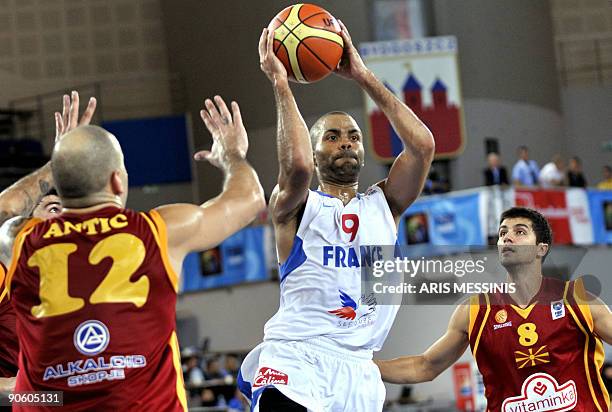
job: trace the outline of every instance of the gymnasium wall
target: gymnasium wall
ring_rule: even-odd
[[[47,1],[43,0],[1,0],[0,5],[0,80],[4,86],[0,89],[0,105],[16,98],[30,96],[100,81],[112,90],[103,93],[107,119],[138,117],[167,114],[171,113],[170,78],[168,67],[168,55],[159,0],[86,0]],[[58,99],[56,105],[62,102]]]
[[[582,160],[585,173],[589,184],[595,184],[601,180],[602,168],[604,164],[612,165],[612,152],[603,150],[603,143],[612,141],[612,84],[605,86],[581,85],[571,86],[562,90],[562,96],[563,110],[565,114],[565,128],[567,147],[567,152],[579,156]]]

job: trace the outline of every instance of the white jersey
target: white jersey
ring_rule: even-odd
[[[359,194],[344,206],[341,200],[318,191],[310,191],[302,218],[289,256],[279,269],[281,279],[279,311],[265,324],[264,341],[275,340],[299,341],[322,337],[341,347],[354,350],[380,350],[399,309],[399,305],[379,305],[371,294],[361,294],[361,261],[378,260],[382,257],[381,246],[392,246],[396,244],[397,236],[396,225],[382,189],[374,185],[364,194]]]

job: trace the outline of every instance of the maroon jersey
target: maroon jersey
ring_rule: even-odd
[[[527,308],[518,307],[508,295],[496,294],[475,296],[471,299],[469,333],[471,349],[483,378],[489,412],[546,412],[553,411],[608,412],[609,398],[600,373],[604,359],[602,340],[593,333],[593,322],[589,306],[584,299],[585,293],[581,280],[564,282],[544,277],[540,289]]]
[[[13,377],[17,374],[18,366],[17,368],[19,349],[18,340],[15,329],[16,323],[15,314],[9,300],[5,282],[7,269],[0,261],[0,377],[6,378]]]
[[[63,391],[65,410],[186,411],[186,401],[175,329],[175,308],[178,279],[169,263],[165,224],[157,212],[139,213],[131,210],[107,207],[84,215],[65,213],[56,218],[42,222],[35,220],[28,223],[17,236],[13,261],[7,280],[13,306],[17,316],[17,332],[21,346],[16,391]]]

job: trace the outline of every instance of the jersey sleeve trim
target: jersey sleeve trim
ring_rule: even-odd
[[[579,329],[583,333],[585,340],[585,344],[583,353],[584,369],[587,378],[587,382],[591,393],[592,398],[599,412],[603,412],[596,395],[591,376],[589,365],[589,349],[590,339],[592,338],[597,339],[592,334],[587,331],[574,310],[568,296],[573,296],[573,294],[568,294],[569,289],[572,282],[566,282],[565,285],[563,296],[564,303]]]
[[[140,212],[141,216],[143,216],[151,228],[152,233],[159,248],[164,267],[170,282],[175,292],[178,293],[179,287],[178,283],[179,279],[170,262],[168,250],[168,245],[167,232],[165,223],[157,211],[151,210],[148,217],[146,213]]]
[[[21,255],[23,244],[26,238],[32,231],[35,225],[41,222],[41,219],[33,218],[27,222],[24,226],[18,233],[15,240],[11,257],[11,264],[8,270],[5,281],[5,288],[10,299],[10,285],[19,260]]]
[[[4,299],[4,298],[7,294],[7,289],[5,283],[7,272],[6,268],[2,262],[0,262],[0,286],[1,290],[0,295],[0,304]]]
[[[469,298],[469,323],[468,336],[471,337],[473,329],[475,325],[478,314],[480,310],[479,297],[478,295],[474,295]]]
[[[580,278],[574,281],[573,298],[577,305],[577,306],[585,320],[591,333],[594,331],[594,324],[591,311],[588,302],[586,290],[584,286],[583,280]]]
[[[476,337],[473,348],[473,357],[476,358],[478,346],[479,346],[480,339],[489,315],[491,310],[489,296],[485,292],[484,296],[486,307],[485,313],[483,318],[480,324],[480,326],[477,337]]]
[[[172,352],[172,360],[176,375],[176,389],[178,398],[181,405],[184,411],[187,412],[187,400],[183,378],[182,368],[181,363],[179,346],[177,336],[175,331],[173,331],[169,342]]]

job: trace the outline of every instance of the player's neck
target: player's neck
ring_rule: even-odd
[[[328,182],[324,181],[320,181],[319,190],[325,193],[340,199],[343,203],[345,205],[349,203],[351,199],[352,199],[356,196],[358,187],[358,182],[347,184],[341,184]]]
[[[97,193],[83,198],[61,199],[64,212],[84,214],[110,206],[119,208],[123,208],[121,200],[118,196],[108,193]]]
[[[513,267],[508,270],[508,282],[515,284],[515,292],[510,294],[513,300],[520,306],[525,307],[530,303],[535,295],[539,292],[543,278],[541,271],[541,267],[533,266],[521,266],[519,267]]]

